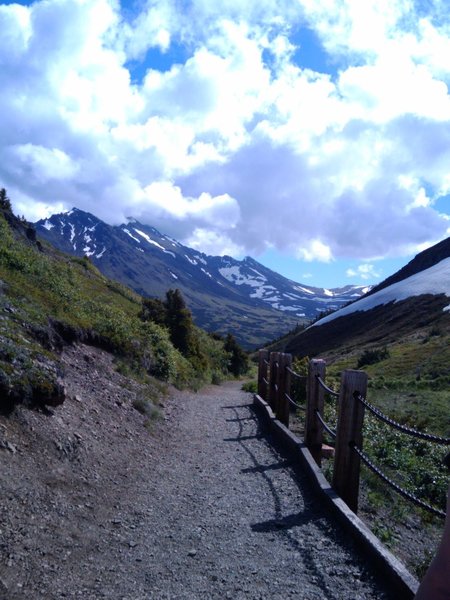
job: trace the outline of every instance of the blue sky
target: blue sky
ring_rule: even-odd
[[[225,0],[219,5],[203,0],[143,0],[121,3],[115,0],[37,0],[33,2],[0,2],[0,27],[5,41],[0,49],[0,159],[0,185],[7,188],[16,212],[34,220],[76,206],[114,224],[131,215],[208,254],[250,255],[271,268],[299,282],[331,288],[353,283],[374,284],[407,263],[417,252],[450,235],[450,64],[450,18],[443,3],[406,0],[315,0],[261,0],[257,3]]]

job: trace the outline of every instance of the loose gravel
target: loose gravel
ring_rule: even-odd
[[[397,597],[335,522],[308,485],[305,475],[275,448],[253,412],[251,396],[241,391],[239,382],[208,387],[197,393],[175,392],[164,403],[162,420],[154,424],[151,432],[143,426],[144,418],[131,405],[141,389],[117,373],[108,354],[82,346],[66,351],[66,382],[70,396],[52,417],[20,409],[12,419],[0,419],[0,437],[6,445],[0,452],[0,600],[112,599],[117,600],[171,600],[222,599],[385,600]]]

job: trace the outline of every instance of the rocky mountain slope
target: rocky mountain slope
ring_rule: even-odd
[[[56,215],[35,224],[38,235],[63,251],[79,256],[89,256],[92,261],[104,274],[130,287],[142,295],[162,298],[169,288],[180,288],[198,325],[208,330],[234,334],[245,347],[257,346],[291,329],[298,323],[312,319],[322,312],[337,309],[371,289],[363,286],[349,286],[330,290],[303,285],[290,280],[265,267],[250,257],[240,261],[227,256],[209,256],[185,246],[153,228],[133,220],[119,226],[110,226],[90,214],[74,208],[69,212]]]

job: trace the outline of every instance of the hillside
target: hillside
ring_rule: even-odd
[[[350,286],[329,290],[307,286],[290,280],[265,267],[250,257],[240,261],[227,256],[210,256],[187,247],[151,227],[130,219],[128,223],[117,226],[110,226],[88,213],[75,209],[69,212],[56,215],[35,224],[39,236],[65,252],[81,257],[87,255],[103,274],[126,285],[142,295],[162,298],[169,288],[180,289],[198,325],[209,331],[225,334],[231,332],[246,348],[253,348],[279,336],[300,323],[309,321],[324,311],[333,310],[362,295],[369,288],[362,286]]]
[[[389,279],[390,283],[382,284],[357,301],[319,320],[311,326],[298,334],[284,340],[280,344],[289,352],[300,355],[318,356],[323,354],[332,355],[342,355],[354,353],[366,346],[379,346],[399,343],[403,339],[411,337],[425,338],[430,330],[439,331],[446,337],[450,332],[450,245],[447,240],[439,245],[439,249],[447,248],[447,256],[441,259],[442,252],[427,251],[428,257],[435,256],[436,263],[430,264],[430,259],[424,263],[419,254],[419,261],[412,261],[407,271],[403,270]],[[420,270],[420,264],[427,264],[426,268]],[[405,273],[414,272],[414,274],[405,277]]]
[[[34,229],[13,215],[8,205],[0,210],[0,411],[7,412],[18,403],[43,407],[61,404],[65,398],[64,372],[59,355],[65,345],[76,342],[85,342],[112,352],[122,369],[132,371],[153,386],[150,376],[180,386],[198,384],[222,379],[228,371],[229,354],[225,350],[223,342],[213,338],[192,325],[188,313],[182,312],[184,331],[189,340],[187,349],[177,350],[172,342],[171,330],[143,317],[141,297],[124,286],[105,277],[86,257],[78,258],[61,253],[46,243],[38,242]],[[144,410],[147,400],[144,396],[141,403]]]

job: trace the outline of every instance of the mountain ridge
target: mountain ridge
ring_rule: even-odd
[[[279,345],[289,352],[296,354],[314,356],[350,352],[358,346],[371,345],[384,345],[398,342],[402,337],[418,335],[428,329],[450,332],[450,237],[424,252],[420,254],[405,267],[387,279],[364,296],[353,303],[317,321],[303,331],[280,341]]]
[[[152,227],[129,217],[127,223],[111,226],[89,213],[76,208],[66,213],[61,213],[35,223],[37,234],[61,250],[79,256],[87,255],[104,274],[125,284],[144,296],[163,297],[169,288],[179,288],[184,296],[197,324],[202,328],[224,334],[230,332],[247,348],[255,347],[288,331],[297,325],[316,318],[318,314],[339,308],[368,291],[371,286],[351,285],[329,290],[305,285],[286,278],[248,256],[241,260],[226,256],[211,256],[188,247]]]

